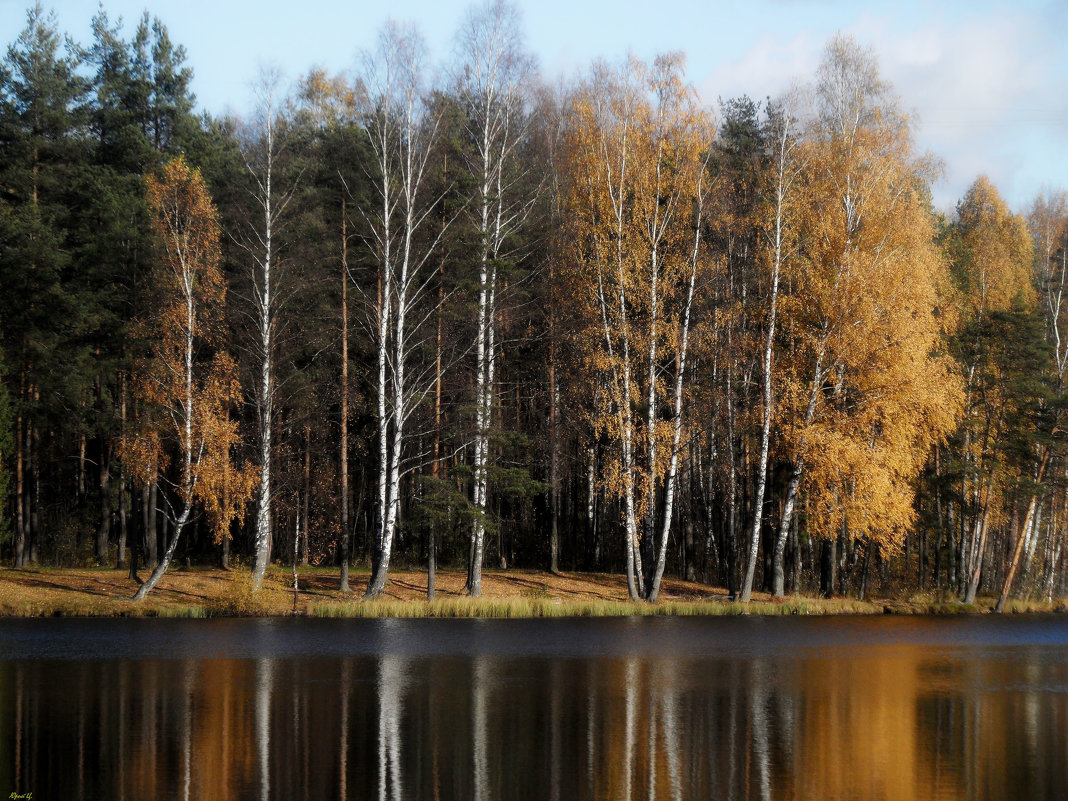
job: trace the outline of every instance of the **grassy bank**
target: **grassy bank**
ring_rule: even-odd
[[[629,602],[623,576],[604,574],[552,574],[520,570],[484,572],[482,598],[473,599],[462,594],[465,572],[444,570],[437,575],[438,599],[429,603],[425,597],[425,573],[397,570],[380,599],[366,603],[359,599],[367,580],[366,572],[355,571],[351,582],[356,594],[346,596],[337,591],[337,569],[301,568],[298,593],[293,594],[291,573],[280,568],[270,570],[260,593],[253,593],[246,569],[179,568],[168,573],[147,600],[136,604],[130,600],[138,585],[124,570],[102,569],[0,568],[0,617],[72,616],[219,617],[232,616],[399,617],[406,618],[443,617],[527,618],[534,617],[657,615],[714,615],[949,614],[990,612],[992,598],[970,606],[931,596],[918,596],[905,600],[791,597],[779,600],[757,592],[749,605],[731,602],[724,590],[675,579],[665,579],[658,604]],[[1065,611],[1065,601],[1049,604],[1013,600],[1006,609],[1011,612]]]

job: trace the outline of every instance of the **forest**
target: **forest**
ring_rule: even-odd
[[[244,118],[197,113],[185,51],[150,14],[127,26],[98,11],[89,43],[73,43],[39,3],[0,62],[0,556],[8,565],[115,566],[143,573],[139,598],[179,563],[245,568],[257,588],[271,563],[335,566],[339,591],[379,596],[394,566],[425,569],[431,598],[438,566],[467,571],[467,593],[481,594],[483,567],[623,573],[631,600],[657,601],[665,574],[707,583],[746,603],[754,591],[851,596],[938,593],[972,603],[978,595],[1051,599],[1067,594],[1068,462],[1064,433],[1068,351],[1068,194],[1050,191],[1016,214],[983,175],[946,215],[930,199],[940,162],[917,148],[907,103],[881,75],[873,50],[841,33],[827,42],[818,69],[781,98],[730,97],[707,106],[687,79],[683,53],[594,63],[573,80],[549,82],[526,47],[517,6],[490,0],[458,19],[453,60],[437,73],[415,26],[389,22],[349,74],[312,69],[292,82],[264,68]]]

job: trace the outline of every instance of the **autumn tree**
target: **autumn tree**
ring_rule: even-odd
[[[591,383],[594,428],[613,444],[614,454],[601,473],[605,487],[622,501],[627,582],[631,599],[656,600],[664,568],[672,520],[686,404],[694,292],[698,276],[709,269],[701,239],[708,189],[706,158],[714,133],[709,114],[698,105],[693,89],[682,81],[683,57],[676,54],[658,57],[651,67],[633,59],[616,71],[600,65],[574,100],[567,145],[570,182],[565,195],[565,212],[573,227],[574,265],[570,288],[581,308],[587,376]]]
[[[237,422],[230,417],[230,409],[241,400],[235,364],[223,348],[221,321],[226,289],[219,267],[219,227],[217,215],[200,174],[180,157],[166,164],[158,176],[147,177],[147,198],[160,257],[153,275],[156,311],[142,323],[148,352],[136,376],[133,395],[143,410],[138,429],[123,442],[123,459],[142,480],[157,469],[171,490],[164,495],[174,532],[159,564],[133,597],[139,601],[152,590],[169,566],[182,533],[197,508],[204,509],[217,539],[228,536],[231,522],[241,516],[255,485],[255,475],[234,464],[232,451],[238,443]]]
[[[804,220],[799,268],[792,278],[793,290],[784,303],[784,330],[789,330],[791,362],[783,367],[782,449],[791,466],[778,537],[784,538],[799,490],[804,493],[808,529],[824,540],[823,592],[832,592],[835,543],[856,540],[891,551],[899,547],[914,518],[914,483],[932,445],[946,437],[954,427],[961,393],[952,359],[939,352],[950,285],[947,268],[933,242],[933,225],[926,188],[931,173],[923,159],[914,156],[907,118],[898,111],[889,86],[880,78],[874,56],[846,36],[832,38],[819,69],[817,89],[818,123],[807,153]]]

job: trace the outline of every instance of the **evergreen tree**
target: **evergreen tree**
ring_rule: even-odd
[[[6,55],[0,98],[0,180],[8,204],[6,245],[0,253],[0,316],[5,322],[3,349],[11,363],[11,382],[18,385],[15,399],[16,427],[16,565],[34,558],[41,519],[38,513],[42,475],[49,463],[40,448],[57,442],[58,436],[46,443],[41,432],[53,427],[63,431],[67,408],[77,408],[76,389],[68,381],[78,373],[67,362],[75,354],[65,346],[77,329],[78,311],[69,287],[72,263],[69,240],[78,191],[83,185],[79,171],[85,144],[87,83],[78,75],[79,55],[72,43],[62,43],[54,18],[37,4],[27,13],[27,25]]]

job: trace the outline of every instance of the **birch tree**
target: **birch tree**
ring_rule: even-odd
[[[420,66],[426,58],[423,40],[412,26],[389,22],[380,34],[376,51],[365,58],[364,82],[366,87],[365,124],[373,159],[374,206],[360,209],[367,226],[367,238],[379,271],[378,291],[372,314],[377,352],[376,400],[377,490],[371,577],[364,598],[375,598],[384,590],[400,509],[401,478],[406,468],[403,453],[409,419],[435,383],[436,371],[415,361],[430,315],[424,313],[434,276],[425,269],[439,238],[422,236],[434,205],[426,195],[431,154],[438,122],[424,101],[424,84]]]
[[[469,10],[458,39],[463,60],[457,93],[467,115],[468,136],[472,147],[469,167],[477,187],[472,207],[477,235],[478,287],[475,387],[475,425],[472,498],[473,516],[467,590],[473,596],[480,595],[489,481],[490,434],[499,343],[497,337],[498,275],[502,261],[511,256],[505,244],[526,218],[532,202],[519,158],[528,118],[526,94],[534,77],[533,61],[523,50],[518,8],[505,0],[492,0]]]
[[[254,403],[256,414],[259,473],[255,537],[255,554],[252,572],[254,590],[260,588],[270,558],[272,539],[272,508],[274,481],[272,476],[273,442],[278,384],[276,364],[280,321],[279,313],[282,297],[283,268],[278,247],[281,224],[297,183],[282,175],[280,168],[286,145],[286,121],[283,115],[280,93],[280,75],[274,70],[263,70],[256,85],[257,107],[254,121],[243,143],[243,155],[250,180],[251,199],[254,212],[237,238],[250,264],[249,298],[255,380]]]
[[[182,533],[198,507],[206,510],[217,539],[228,536],[231,522],[243,515],[244,506],[255,486],[255,476],[233,465],[231,450],[238,445],[237,422],[230,417],[230,408],[240,401],[240,388],[235,365],[223,347],[222,313],[227,290],[219,267],[219,220],[199,171],[189,168],[180,156],[163,167],[159,176],[147,178],[147,200],[160,253],[151,281],[158,293],[156,313],[143,323],[151,354],[142,362],[135,386],[135,397],[145,410],[138,427],[123,444],[123,459],[139,479],[147,481],[159,471],[160,479],[169,485],[170,493],[162,493],[173,528],[171,539],[159,564],[133,597],[140,601],[153,589],[170,565]]]
[[[837,539],[862,538],[892,551],[899,546],[914,517],[914,483],[932,445],[948,436],[955,425],[960,403],[960,383],[951,360],[938,352],[946,323],[943,311],[951,299],[948,268],[933,245],[933,223],[928,210],[926,183],[931,175],[928,163],[913,155],[907,119],[897,111],[891,88],[880,78],[874,57],[848,37],[838,36],[830,41],[819,70],[816,95],[819,119],[806,153],[804,258],[787,305],[792,357],[783,375],[784,450],[791,466],[778,538],[785,539],[799,492],[805,491],[808,529],[823,538],[832,557]]]
[[[592,404],[608,411],[592,421],[597,431],[613,442],[616,452],[601,476],[607,490],[621,499],[628,589],[631,598],[656,601],[665,564],[674,504],[684,421],[694,295],[698,277],[709,269],[701,238],[708,188],[706,161],[714,130],[708,113],[697,104],[695,94],[682,80],[684,61],[679,53],[659,57],[650,67],[633,59],[617,72],[600,65],[574,101],[568,147],[570,182],[564,205],[574,227],[574,290],[585,311],[587,368],[602,397]]]
[[[746,572],[741,588],[740,599],[744,604],[750,600],[764,514],[763,508],[767,482],[767,470],[771,437],[773,394],[773,360],[779,300],[779,288],[786,260],[792,252],[799,205],[798,190],[804,161],[799,152],[800,122],[798,115],[799,98],[796,92],[768,109],[768,128],[772,162],[771,185],[766,204],[769,224],[765,230],[764,262],[769,266],[770,286],[766,300],[767,318],[761,354],[762,386],[761,433],[755,501]],[[788,528],[778,530],[772,559],[773,595],[780,597],[784,594],[783,558]]]

